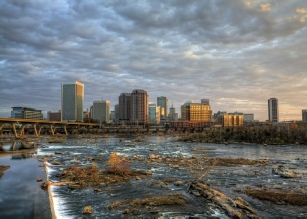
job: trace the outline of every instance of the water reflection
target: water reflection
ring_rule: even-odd
[[[33,149],[35,147],[35,143],[31,142],[24,141],[20,140],[15,140],[17,141],[9,142],[0,143],[0,152],[7,152],[23,150],[29,149]]]
[[[15,142],[9,143],[2,143],[0,154],[0,166],[9,166],[9,169],[5,170],[4,174],[0,180],[0,218],[51,218],[50,207],[47,193],[41,189],[40,185],[37,181],[38,178],[42,178],[45,182],[46,176],[42,164],[35,159],[29,154],[24,154],[25,150],[20,150],[21,143]],[[15,150],[13,155],[10,151]]]
[[[13,155],[12,154],[11,159],[16,160],[24,159],[31,158],[33,157],[29,154],[16,154],[18,155]]]

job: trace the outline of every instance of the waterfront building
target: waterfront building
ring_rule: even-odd
[[[149,120],[150,123],[153,124],[159,124],[160,122],[160,106],[155,106],[157,105],[153,103],[149,103],[151,104],[148,104]]]
[[[302,120],[303,122],[307,122],[307,109],[303,110],[302,111]]]
[[[57,111],[59,112],[54,112],[48,111],[47,116],[47,120],[54,121],[61,121],[61,110]]]
[[[136,125],[140,124],[144,125],[148,123],[148,96],[146,91],[145,90],[137,89],[135,90],[133,90],[131,94],[130,111],[130,124],[136,124]]]
[[[105,122],[109,123],[110,121],[110,101],[106,100],[104,101],[100,100],[102,101],[95,101],[93,102],[92,113],[92,119],[97,121],[98,122]]]
[[[187,102],[181,106],[181,117],[183,121],[198,122],[211,122],[212,112],[210,108],[210,105],[203,103],[193,103],[190,101]]]
[[[160,114],[161,120],[165,120],[168,114],[167,110],[168,108],[168,98],[163,96],[159,96],[161,97],[157,97],[157,106],[160,106]]]
[[[216,113],[214,113],[213,118],[214,122],[222,123],[222,119],[221,121],[222,115],[223,115],[227,113],[226,111],[219,111]]]
[[[36,120],[43,120],[43,117],[42,110],[37,110],[33,108],[25,107],[12,107],[11,116],[11,118],[31,119]]]
[[[130,119],[131,97],[131,93],[121,93],[119,97],[118,112],[118,120],[119,122],[125,124],[123,123],[128,123]]]
[[[273,122],[274,123],[278,122],[279,120],[279,114],[278,99],[276,98],[271,98],[269,99],[268,100],[268,117],[269,121]]]
[[[253,122],[254,120],[254,114],[248,113],[250,114],[244,114],[243,117],[243,121],[246,122]]]
[[[236,113],[225,113],[222,115],[221,116],[222,126],[225,127],[242,126],[243,124],[243,115],[244,117],[243,113],[239,113],[235,112]]]
[[[83,116],[84,96],[84,84],[77,81],[75,82],[63,82],[61,88],[61,110],[62,114],[61,121],[83,121]]]

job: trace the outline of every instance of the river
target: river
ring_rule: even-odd
[[[100,169],[104,169],[109,156],[113,152],[131,159],[131,169],[143,169],[152,171],[152,176],[142,180],[133,180],[123,184],[101,185],[101,192],[96,192],[91,188],[76,190],[69,189],[66,185],[50,187],[50,195],[52,202],[53,216],[59,218],[73,218],[82,217],[82,209],[89,204],[95,212],[88,218],[122,218],[127,205],[109,210],[108,206],[117,201],[127,203],[133,199],[176,193],[183,194],[188,203],[183,206],[156,206],[137,212],[132,216],[127,216],[123,218],[229,218],[222,211],[203,198],[198,197],[186,191],[186,186],[177,186],[173,183],[162,183],[171,178],[185,182],[194,178],[186,168],[171,168],[169,165],[157,162],[143,162],[152,154],[171,158],[182,157],[205,156],[211,158],[221,157],[226,158],[243,158],[257,160],[268,160],[267,165],[244,165],[228,167],[222,166],[215,166],[203,180],[212,187],[231,197],[240,196],[250,203],[257,211],[260,218],[307,218],[307,211],[305,207],[277,204],[252,198],[240,192],[245,186],[263,187],[288,191],[299,191],[307,194],[307,153],[306,146],[296,145],[273,145],[233,144],[225,145],[221,144],[176,142],[174,138],[162,136],[146,136],[142,142],[134,142],[134,137],[122,137],[110,136],[106,138],[76,139],[67,139],[66,143],[50,144],[46,143],[38,148],[35,154],[38,160],[32,158],[15,160],[10,156],[0,156],[0,165],[11,165],[10,169],[5,171],[4,175],[0,181],[0,190],[1,200],[0,214],[22,219],[21,215],[29,215],[23,218],[34,218],[40,214],[45,218],[50,218],[50,214],[43,206],[48,205],[48,199],[36,179],[40,177],[47,178],[54,183],[60,181],[60,174],[64,168],[76,163],[83,166],[90,166],[93,162],[97,163]],[[282,165],[297,172],[300,176],[296,178],[283,178],[272,173],[272,168]],[[48,159],[46,171],[46,176],[39,161]],[[56,161],[57,165],[52,164]]]

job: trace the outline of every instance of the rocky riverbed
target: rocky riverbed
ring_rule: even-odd
[[[304,146],[294,145],[280,145],[230,144],[226,145],[222,144],[179,142],[174,137],[156,136],[110,136],[106,137],[94,136],[78,137],[80,138],[70,138],[57,142],[49,143],[43,139],[36,142],[38,148],[35,156],[40,162],[44,162],[47,174],[47,181],[42,183],[42,188],[48,189],[54,216],[60,218],[82,217],[85,213],[88,217],[117,218],[229,218],[233,217],[242,218],[307,218],[306,204],[307,184],[307,153]],[[123,165],[125,172],[119,172],[110,165],[111,154],[116,154],[120,162],[114,162]]]

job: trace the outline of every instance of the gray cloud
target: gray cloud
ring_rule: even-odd
[[[209,98],[214,112],[219,110],[253,112],[256,118],[262,120],[267,119],[267,98],[276,97],[280,100],[281,115],[286,119],[300,119],[301,109],[307,108],[307,104],[302,97],[306,96],[307,75],[306,70],[306,46],[307,3],[303,0],[292,1],[280,0],[255,0],[245,1],[241,0],[189,1],[97,1],[93,0],[83,1],[40,1],[2,0],[0,6],[0,117],[10,116],[11,106],[28,106],[47,111],[57,111],[60,107],[60,96],[61,82],[78,80],[85,83],[85,108],[89,108],[93,101],[102,98],[110,100],[112,105],[117,104],[119,93],[128,92],[138,88],[147,90],[151,101],[156,102],[156,96],[167,96],[180,113],[180,105],[187,100],[200,101],[201,98]]]

